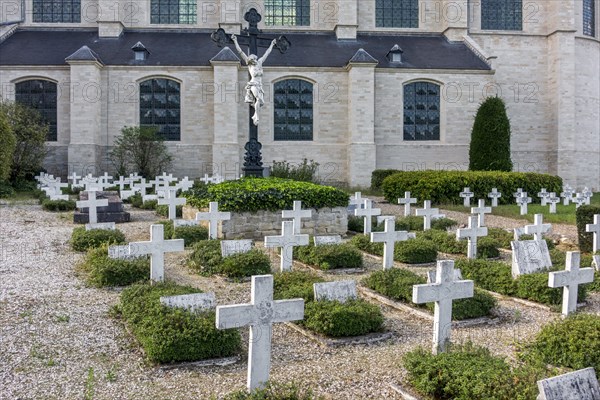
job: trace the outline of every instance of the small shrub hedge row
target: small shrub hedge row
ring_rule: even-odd
[[[150,284],[136,284],[122,291],[120,304],[117,309],[143,348],[149,360],[161,364],[165,363],[191,361],[231,356],[239,352],[241,347],[241,338],[239,333],[236,329],[222,330],[217,330],[215,324],[215,312],[193,313],[182,309],[163,306],[160,302],[160,297],[199,293],[198,289],[167,282]]]
[[[434,262],[437,258],[437,247],[432,241],[417,238],[408,240],[403,242],[397,242],[394,247],[394,260],[400,262],[410,264],[421,264]],[[384,247],[383,243],[371,243],[369,235],[356,235],[350,240],[350,244],[361,250],[374,255],[383,256],[383,251]]]
[[[467,240],[456,240],[456,236],[442,231],[429,230],[427,231],[417,233],[417,238],[431,241],[436,245],[437,251],[449,254],[467,254],[468,246]],[[483,237],[478,239],[477,244],[477,258],[497,258],[500,254],[499,250],[500,244],[497,240],[491,237]]]
[[[586,224],[593,224],[594,220],[594,215],[600,214],[600,205],[591,205],[589,206],[581,206],[576,212],[576,221],[578,233],[578,237],[579,247],[582,252],[589,253],[593,252],[593,233],[586,233]]]
[[[423,231],[424,225],[423,217],[411,216],[407,217],[397,218],[395,222],[395,229],[398,231]],[[447,229],[458,225],[457,221],[447,218],[441,218],[432,220],[430,229],[446,231]],[[360,233],[364,232],[364,218],[360,217],[350,216],[348,220],[348,230],[354,232]],[[372,231],[377,232],[384,231],[384,223],[377,225],[373,219],[372,224]]]
[[[419,305],[412,303],[413,285],[428,283],[426,279],[408,270],[395,268],[383,271],[376,271],[363,280],[363,284],[370,289],[391,299],[410,304],[417,307],[426,308],[432,313],[434,309],[434,303],[420,304]],[[452,316],[454,320],[461,320],[486,316],[490,315],[491,310],[496,306],[497,302],[492,296],[481,290],[476,288],[472,298],[460,299],[453,302]]]
[[[315,246],[311,239],[311,243],[307,246],[294,247],[294,258],[306,264],[314,266],[324,270],[343,268],[361,268],[363,265],[362,253],[355,247],[347,243]]]
[[[132,196],[129,197],[126,202],[130,203],[134,208],[149,210],[154,210],[158,207],[157,200],[149,200],[145,202],[144,202],[140,193],[137,193]]]
[[[228,181],[218,184],[211,185],[195,186],[189,191],[185,193],[189,205],[199,208],[206,208],[212,200],[219,203],[219,208],[224,211],[241,212],[253,212],[261,210],[276,211],[293,208],[293,200],[301,200],[304,208],[347,207],[349,202],[349,195],[343,191],[332,187],[319,185],[307,182],[302,182],[277,178],[246,178],[234,181]]]
[[[562,188],[562,179],[555,176],[533,173],[486,171],[439,171],[427,170],[425,171],[401,171],[385,178],[381,186],[386,200],[395,204],[398,198],[403,197],[405,191],[410,191],[412,196],[417,198],[421,201],[426,200],[431,200],[433,204],[462,203],[459,193],[467,186],[475,195],[474,199],[487,199],[487,195],[494,186],[504,195],[499,199],[499,204],[510,204],[514,203],[512,194],[518,187],[531,194],[537,194],[541,188],[546,188],[550,192],[560,193]]]
[[[155,209],[157,215],[167,218],[169,217],[169,213],[168,206],[166,205],[157,205]],[[176,206],[176,217],[178,218],[182,218],[183,214],[183,206]]]
[[[149,257],[142,257],[130,260],[112,259],[108,257],[108,246],[104,245],[98,248],[93,248],[88,251],[84,260],[80,265],[81,270],[84,272],[86,284],[95,287],[104,287],[127,286],[140,281],[148,280],[150,277],[150,264]]]
[[[294,383],[281,384],[270,381],[265,387],[249,392],[245,389],[233,392],[225,396],[224,400],[324,400],[324,397],[316,397],[311,389],[304,388]],[[212,400],[216,400],[216,396],[210,399]]]
[[[219,274],[232,278],[240,278],[271,273],[271,263],[268,255],[258,249],[253,249],[245,253],[237,254],[226,257],[221,257],[221,246],[219,240],[202,240],[193,245],[193,250],[188,260],[187,265],[200,274],[204,276],[209,276]]]
[[[165,221],[163,220],[156,223],[164,225],[164,235],[165,239],[184,239],[185,247],[190,247],[199,242],[208,239],[208,230],[206,227],[199,225],[174,227],[173,221],[169,220]]]
[[[125,244],[125,235],[120,231],[116,229],[115,230],[95,229],[87,231],[85,227],[78,227],[73,230],[70,243],[73,250],[83,252],[93,248],[97,248],[105,245],[110,245]]]
[[[43,210],[54,212],[59,212],[72,211],[76,209],[76,202],[69,200],[54,200],[46,199],[41,202]]]
[[[302,271],[292,271],[284,273],[278,273],[274,275],[274,299],[304,298],[305,302],[305,317],[303,321],[295,322],[317,333],[331,337],[341,337],[358,336],[382,330],[384,318],[380,308],[361,299],[341,303],[334,301],[314,301],[313,283],[324,281],[314,273]]]

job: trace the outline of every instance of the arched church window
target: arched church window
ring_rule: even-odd
[[[522,0],[482,0],[481,5],[481,29],[486,30],[514,30],[518,31],[522,30],[523,8]]]
[[[279,26],[283,25],[294,26],[310,26],[310,0],[264,0],[265,16],[265,25],[270,26]]]
[[[414,82],[404,86],[404,115],[403,134],[404,140],[409,141],[440,140],[440,85],[429,82]]]
[[[313,83],[299,79],[287,79],[274,83],[274,140],[278,141],[291,140],[296,140],[309,141],[313,140]]]
[[[160,78],[156,78],[146,80],[140,83],[140,126],[149,127],[155,127],[159,136],[168,141],[176,141],[180,140],[180,84],[175,80]]]
[[[41,114],[42,118],[49,126],[47,141],[57,141],[57,84],[50,81],[38,79],[21,81],[15,85],[15,101],[24,105],[34,108]]]
[[[418,28],[419,16],[419,0],[376,0],[376,27],[383,27],[410,28]]]
[[[33,0],[33,7],[32,14],[33,22],[52,23],[81,23],[81,0]]]

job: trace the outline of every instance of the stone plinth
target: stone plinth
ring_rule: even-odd
[[[119,223],[130,222],[130,213],[124,211],[123,203],[120,198],[117,192],[96,192],[96,199],[108,199],[108,206],[104,207],[97,207],[97,215],[98,223],[112,222]],[[88,208],[82,208],[74,213],[74,223],[87,224],[89,220]],[[88,198],[87,192],[81,192],[80,196],[80,200],[87,200]]]
[[[219,238],[228,239],[250,239],[262,241],[265,236],[273,236],[281,233],[281,224],[283,220],[281,211],[274,212],[270,211],[231,213],[231,220],[220,222],[218,228]],[[347,211],[345,207],[337,207],[335,208],[323,208],[313,211],[311,219],[303,219],[301,230],[301,234],[322,235],[345,235],[347,231],[348,219]],[[184,206],[183,211],[183,219],[195,219],[196,213],[206,211],[209,209],[200,209],[189,206]],[[202,225],[206,225],[206,222],[201,222]]]

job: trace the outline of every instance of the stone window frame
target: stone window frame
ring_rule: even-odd
[[[273,81],[272,85],[273,107],[273,142],[296,141],[309,142],[315,140],[314,130],[315,122],[315,100],[316,82],[308,78],[296,76],[286,76]],[[306,133],[302,136],[298,137],[299,136],[293,137],[294,133],[280,131],[282,130],[284,125],[286,130],[289,123],[286,115],[286,122],[278,124],[277,111],[288,111],[287,104],[284,108],[278,107],[277,90],[277,86],[288,81],[300,81],[301,85],[303,83],[309,84],[311,89],[310,98],[311,103],[309,108],[304,108],[300,105],[298,106],[299,118],[302,119],[302,110],[310,110],[310,123],[304,123],[300,122],[293,125],[299,125],[300,130],[307,126],[310,126],[310,134]],[[298,100],[302,102],[302,93],[298,93]],[[276,125],[283,125],[279,127]]]
[[[45,77],[32,76],[30,77],[24,77],[14,82],[15,96],[15,101],[33,108],[39,111],[42,117],[43,121],[48,123],[49,127],[47,142],[58,142],[58,94],[59,88],[58,83],[56,80]],[[19,97],[32,96],[31,89],[25,94],[19,94],[19,87],[30,82],[37,82],[39,81],[54,87],[54,91],[46,93],[46,89],[42,87],[41,100],[46,107],[37,107],[32,103],[32,99],[30,98],[25,102],[22,97],[20,100]],[[53,101],[47,103],[46,95],[53,95]],[[52,102],[54,107],[47,107],[47,105],[52,105]]]
[[[197,24],[198,17],[197,8],[197,0],[150,0],[150,24],[154,25],[158,24],[169,25],[193,25]]]
[[[598,30],[597,22],[598,18],[598,9],[600,8],[596,0],[582,0],[582,17],[582,34],[587,37],[593,38],[597,38]]]
[[[171,76],[159,75],[154,75],[141,78],[137,80],[138,96],[138,105],[139,127],[158,127],[158,135],[166,141],[173,142],[181,141],[182,123],[182,92],[183,82],[180,80]],[[173,82],[177,84],[179,89],[178,118],[178,124],[160,123],[162,124],[151,123],[153,124],[144,123],[145,116],[143,115],[144,111],[154,111],[157,109],[154,104],[155,99],[154,84],[152,87],[152,108],[144,107],[144,102],[142,97],[145,93],[142,92],[142,84],[156,80],[163,80],[167,81],[167,86],[165,86],[165,102],[168,103],[168,98],[169,94],[168,89],[168,83]],[[173,126],[178,126],[178,131],[165,133],[163,127],[167,127],[167,129]],[[157,108],[160,110],[165,110],[165,115],[170,110],[175,108],[169,108],[168,105],[165,107]]]
[[[311,0],[264,0],[264,20],[265,26],[310,26],[311,22]]]
[[[519,32],[523,31],[523,0],[481,0],[480,19],[480,29],[483,31],[510,31]],[[514,17],[510,19],[510,15],[504,15],[504,20],[496,17],[501,14],[501,5],[514,13]]]
[[[419,0],[375,0],[375,28],[419,28]]]
[[[443,139],[443,121],[444,109],[442,92],[444,84],[441,82],[435,80],[423,78],[417,78],[403,83],[402,88],[402,141],[407,143],[432,142],[441,143]],[[406,111],[407,103],[407,87],[423,83],[425,84],[437,86],[438,91],[437,96],[438,99],[437,104],[437,124],[433,124],[427,123],[427,126],[432,125],[437,125],[437,134],[432,137],[417,138],[415,133],[414,139],[410,137],[410,132],[407,136],[406,126],[407,110]],[[425,124],[414,124],[413,125],[423,125]],[[415,104],[417,104],[415,99]]]
[[[32,0],[32,22],[37,23],[81,23],[81,0]]]

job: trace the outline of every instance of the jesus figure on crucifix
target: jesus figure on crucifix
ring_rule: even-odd
[[[252,118],[254,125],[258,126],[259,120],[259,110],[264,104],[264,91],[262,86],[263,66],[262,68],[263,63],[270,54],[277,41],[275,38],[263,56],[259,58],[254,54],[246,55],[241,48],[235,35],[231,35],[231,38],[234,43],[237,50],[241,57],[248,66],[249,72],[251,79],[245,86],[246,91],[245,102],[253,105],[255,111]]]

